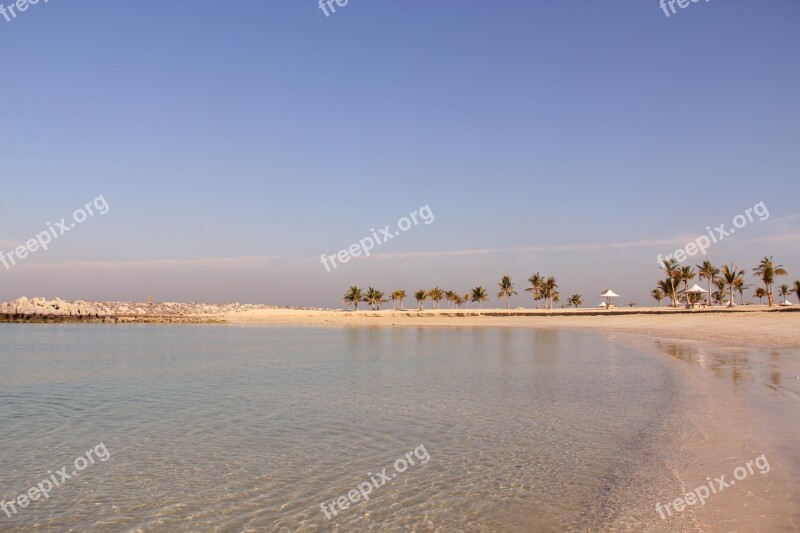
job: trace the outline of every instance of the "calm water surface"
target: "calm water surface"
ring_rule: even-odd
[[[643,501],[672,482],[664,468],[666,443],[687,428],[680,415],[694,398],[675,358],[650,354],[594,334],[558,330],[466,329],[293,328],[202,326],[26,326],[0,325],[0,499],[11,500],[66,464],[73,471],[73,460],[102,441],[111,459],[97,462],[9,518],[0,511],[0,531],[549,531],[602,529]],[[346,494],[364,480],[422,444],[430,457],[373,491],[368,502],[358,502],[327,521],[319,505]]]

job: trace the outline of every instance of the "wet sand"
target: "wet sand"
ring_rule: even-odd
[[[654,350],[656,354],[670,358],[676,371],[687,385],[687,392],[673,402],[682,405],[685,424],[663,442],[664,459],[661,464],[647,465],[635,475],[643,477],[652,476],[658,490],[629,496],[632,512],[614,523],[619,531],[800,531],[800,489],[797,482],[800,477],[800,430],[794,422],[800,414],[800,380],[796,379],[800,354],[799,350],[773,348],[766,350],[737,347],[721,348],[712,344],[693,341],[656,339],[648,336],[625,332],[608,334],[613,338],[639,347],[642,353]],[[721,475],[735,483],[716,494],[711,494],[704,506],[695,505],[662,520],[656,514],[654,502],[665,504],[709,482],[718,487],[715,481]],[[758,468],[739,482],[734,479],[734,470],[762,456],[769,466],[763,475]],[[666,478],[644,471],[648,468],[672,474]]]

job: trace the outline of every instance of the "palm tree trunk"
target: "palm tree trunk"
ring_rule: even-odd
[[[672,303],[672,307],[677,307],[677,300],[675,290],[674,281],[672,277],[670,276],[671,295],[670,296]]]

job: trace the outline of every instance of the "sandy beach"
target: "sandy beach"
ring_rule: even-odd
[[[664,308],[619,309],[605,312],[594,309],[562,310],[513,310],[494,309],[474,310],[372,311],[313,311],[278,309],[248,311],[224,315],[224,321],[235,324],[349,326],[497,327],[558,328],[590,329],[608,332],[624,331],[666,338],[710,342],[718,345],[757,348],[800,348],[800,313],[793,309],[768,308],[764,305],[732,309],[718,308],[694,312]]]

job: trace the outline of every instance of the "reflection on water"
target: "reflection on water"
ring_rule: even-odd
[[[728,380],[735,385],[745,385],[760,384],[765,385],[791,398],[800,398],[800,353],[796,350],[779,350],[757,351],[735,348],[720,350],[697,344],[665,341],[657,341],[656,344],[662,352],[676,359],[708,368],[718,377]],[[790,379],[784,383],[784,375],[788,375]]]
[[[104,441],[113,458],[84,472],[46,500],[37,501],[10,518],[0,514],[0,531],[322,531],[333,530],[554,531],[602,528],[631,507],[629,496],[643,499],[652,515],[650,494],[665,474],[655,466],[669,439],[678,431],[692,394],[667,358],[647,356],[600,336],[560,330],[407,328],[265,328],[190,326],[0,326],[0,428],[0,497],[11,499],[93,445]],[[352,506],[328,523],[319,504],[343,494],[420,443],[430,452],[430,461],[377,490],[367,503]],[[745,353],[730,359],[665,345],[671,356],[705,365],[739,383],[749,380]]]
[[[662,351],[672,357],[711,370],[715,376],[730,386],[735,395],[744,399],[753,412],[753,427],[746,428],[782,456],[781,466],[795,485],[800,476],[800,427],[795,423],[800,413],[800,350],[774,349],[762,351],[733,348],[726,350],[716,349],[694,343],[687,343],[658,341],[657,344]],[[795,508],[795,514],[800,518],[800,509]]]

